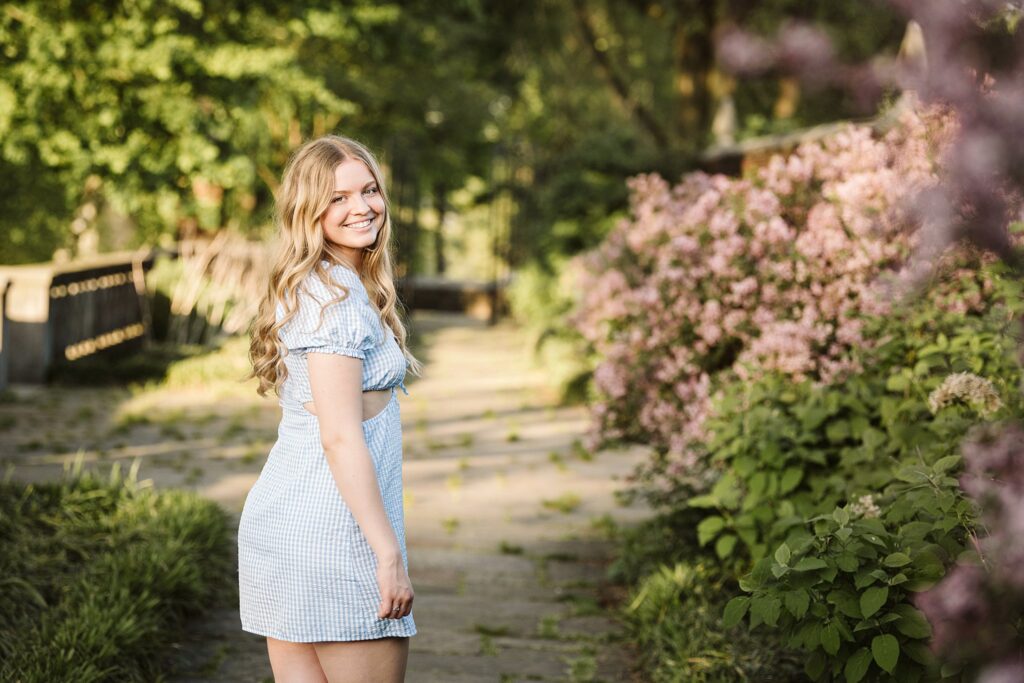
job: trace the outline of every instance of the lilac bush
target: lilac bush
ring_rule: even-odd
[[[924,225],[917,257],[923,264],[962,238],[996,254],[1024,273],[1024,253],[1007,230],[1007,223],[1020,218],[1019,188],[1024,184],[1024,44],[1018,26],[1024,14],[1021,2],[1001,0],[889,0],[920,30],[925,52],[924,58],[898,59],[877,58],[870,64],[845,64],[839,61],[826,34],[811,25],[791,21],[773,42],[737,29],[723,33],[717,52],[725,68],[737,74],[755,74],[773,70],[799,74],[808,85],[840,84],[866,107],[874,107],[889,88],[915,93],[925,105],[943,106],[954,112],[960,125],[945,158],[937,184],[916,195],[916,215]],[[930,269],[923,267],[919,275],[927,275]]]
[[[683,481],[699,489],[708,477],[702,463],[703,426],[716,383],[730,379],[752,380],[769,371],[828,385],[859,369],[848,350],[875,343],[863,333],[865,317],[889,312],[894,291],[916,276],[907,259],[921,239],[904,198],[939,183],[939,160],[959,126],[946,109],[932,108],[926,111],[906,110],[900,124],[879,140],[867,128],[851,126],[824,141],[803,144],[792,155],[772,157],[763,167],[741,179],[692,172],[673,187],[655,173],[631,178],[631,216],[618,224],[601,246],[574,262],[583,293],[571,320],[599,355],[593,378],[599,395],[592,407],[591,448],[624,440],[648,443],[666,457],[653,464],[666,475],[656,484],[666,490]],[[962,251],[945,256],[947,279],[936,284],[936,294],[948,309],[966,313],[980,308],[991,285],[983,279],[967,289],[964,282],[979,275]]]

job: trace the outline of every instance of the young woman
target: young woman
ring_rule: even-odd
[[[386,190],[377,160],[362,144],[344,137],[330,135],[308,142],[296,151],[286,167],[277,200],[279,240],[267,290],[252,330],[250,357],[261,397],[270,389],[279,396],[282,414],[277,441],[244,504],[238,534],[241,628],[265,637],[276,682],[387,682],[404,680],[410,636],[416,634],[404,530],[402,483],[402,433],[396,387],[404,389],[406,367],[418,375],[422,365],[406,348],[406,331],[400,319],[389,250],[392,230]]]

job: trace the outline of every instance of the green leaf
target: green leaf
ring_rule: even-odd
[[[787,566],[791,558],[791,551],[787,544],[783,543],[776,551],[774,555],[775,560],[781,565]]]
[[[856,571],[859,566],[859,562],[856,556],[849,552],[844,552],[836,558],[836,564],[838,568],[845,572],[851,573]]]
[[[872,573],[866,570],[859,571],[855,579],[855,586],[857,589],[861,589],[878,580]]]
[[[849,523],[850,519],[850,515],[849,511],[845,508],[836,508],[833,513],[833,519],[841,526],[845,526]]]
[[[958,455],[952,455],[941,458],[932,467],[934,472],[939,473],[943,473],[957,466],[962,461],[962,457]]]
[[[780,485],[780,494],[784,494],[788,493],[797,487],[803,478],[804,474],[803,468],[794,466],[786,469],[781,476]]]
[[[813,680],[818,680],[824,674],[827,663],[827,659],[821,652],[816,650],[810,655],[805,664],[804,669],[807,676]]]
[[[932,630],[930,624],[924,614],[914,607],[908,604],[901,604],[893,607],[893,612],[899,616],[899,620],[896,623],[896,627],[899,632],[911,638],[923,639],[930,638],[932,634]]]
[[[889,377],[886,382],[886,389],[895,392],[901,392],[906,390],[909,386],[909,381],[906,377],[896,374]]]
[[[748,476],[757,468],[758,462],[757,460],[751,457],[737,457],[732,461],[732,466],[736,473],[744,477]]]
[[[717,508],[720,504],[718,497],[708,494],[697,496],[687,499],[687,507],[700,508]]]
[[[870,617],[878,611],[887,601],[889,590],[888,586],[882,586],[878,587],[870,587],[863,592],[860,597],[860,605],[862,614],[864,618]]]
[[[800,589],[788,591],[783,595],[783,602],[786,609],[798,620],[802,619],[806,613],[809,606],[810,599],[806,590]]]
[[[801,417],[801,427],[804,432],[810,432],[816,430],[829,415],[828,411],[824,408],[820,406],[811,406],[805,411]]]
[[[725,607],[723,615],[723,624],[725,628],[731,628],[739,623],[745,615],[750,605],[750,598],[746,596],[739,596],[730,600]]]
[[[732,534],[725,534],[718,538],[715,545],[715,551],[717,556],[721,559],[727,559],[732,553],[738,540],[736,536]]]
[[[769,626],[775,627],[781,614],[781,601],[777,598],[773,596],[758,596],[752,598],[750,610],[753,617],[755,616]]]
[[[857,597],[847,590],[835,590],[829,594],[828,599],[829,602],[836,605],[840,612],[850,617],[860,619],[862,616]]]
[[[896,552],[890,554],[883,559],[883,564],[890,567],[901,567],[911,563],[911,559],[907,554],[900,552]]]
[[[874,660],[885,672],[892,673],[898,660],[900,650],[899,643],[895,636],[888,634],[882,634],[872,639],[871,648]]]
[[[899,585],[908,581],[908,578],[906,574],[901,572],[891,577],[887,582],[889,586],[894,586]]]
[[[930,648],[925,642],[916,640],[905,641],[902,645],[902,651],[912,660],[920,664],[927,666],[932,666],[935,662],[935,658]]]
[[[928,481],[928,472],[922,471],[918,465],[908,465],[896,472],[896,477],[902,481],[913,484],[920,484]]]
[[[840,643],[839,633],[838,629],[835,625],[830,623],[823,628],[821,636],[821,644],[826,653],[830,655],[835,655],[838,651]]]
[[[820,558],[814,557],[803,557],[793,568],[794,571],[801,572],[817,570],[827,568],[827,563]]]
[[[725,528],[725,520],[719,516],[712,516],[704,519],[697,526],[698,538],[699,544],[703,546],[710,542],[720,532]]]
[[[862,647],[849,657],[844,668],[845,679],[847,683],[858,683],[866,674],[870,666],[872,659],[872,653],[866,648]]]
[[[850,435],[850,425],[848,421],[842,420],[838,420],[829,423],[826,428],[826,435],[830,443],[837,444],[847,439]]]

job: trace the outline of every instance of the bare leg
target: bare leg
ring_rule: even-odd
[[[313,643],[295,643],[267,637],[268,652],[274,676],[275,683],[329,683],[320,665]]]
[[[316,653],[329,683],[404,683],[409,650],[409,637],[388,637],[377,639],[356,641],[315,643]]]

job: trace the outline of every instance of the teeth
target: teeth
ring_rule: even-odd
[[[371,224],[373,219],[367,219],[367,220],[357,223],[348,224],[347,227],[359,229],[366,227]]]

